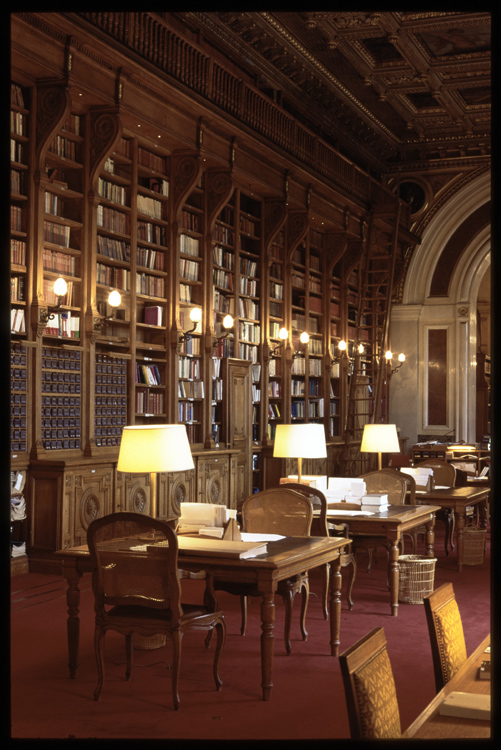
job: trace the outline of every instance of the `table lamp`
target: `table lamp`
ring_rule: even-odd
[[[327,456],[326,448],[325,433],[324,428],[322,424],[282,424],[276,426],[273,456],[278,457],[297,458],[298,462],[298,483],[301,483],[302,463],[302,458],[323,458]]]
[[[361,452],[378,453],[378,470],[382,469],[382,453],[400,453],[400,446],[396,426],[395,424],[365,424],[360,450]]]
[[[160,472],[172,472],[193,469],[194,465],[185,425],[168,424],[158,425],[141,425],[125,427],[122,434],[117,470],[122,472],[135,473],[151,473],[151,500],[150,515],[156,518],[157,506],[157,497],[156,474]]]

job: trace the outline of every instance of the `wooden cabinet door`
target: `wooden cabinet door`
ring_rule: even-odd
[[[236,505],[239,509],[245,498],[252,493],[252,411],[251,362],[238,359],[228,358],[225,363],[224,372],[225,383],[224,387],[226,408],[225,421],[225,433],[228,446],[232,449],[237,449],[236,460]]]

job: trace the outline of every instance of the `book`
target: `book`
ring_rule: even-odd
[[[162,324],[163,308],[160,306],[151,306],[149,307],[145,307],[144,312],[144,322],[147,324],[161,326]]]
[[[447,716],[455,716],[470,719],[490,720],[491,712],[491,696],[487,695],[454,691],[449,694],[440,705],[439,710],[439,714]]]
[[[388,495],[384,493],[370,493],[362,496],[362,505],[380,506],[384,505],[388,506]]]

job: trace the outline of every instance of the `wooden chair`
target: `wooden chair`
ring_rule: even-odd
[[[395,469],[386,468],[379,470],[372,471],[361,475],[365,482],[367,493],[380,493],[387,494],[389,504],[394,505],[401,505],[405,504],[409,477]],[[356,534],[353,538],[353,547],[355,554],[358,549],[363,549],[367,550],[369,557],[369,562],[366,570],[370,571],[372,563],[373,550],[382,544],[386,545],[385,538],[379,536]],[[403,547],[401,551],[403,554]]]
[[[130,679],[133,660],[133,635],[147,636],[166,635],[173,643],[172,669],[172,693],[174,708],[178,709],[180,703],[178,686],[182,637],[187,630],[218,631],[213,666],[213,673],[217,691],[222,685],[219,669],[226,632],[223,611],[208,611],[208,607],[181,604],[181,590],[178,572],[178,545],[176,533],[166,522],[133,512],[119,512],[94,520],[88,528],[87,538],[92,566],[92,583],[95,602],[95,651],[98,673],[98,683],[94,692],[95,701],[99,700],[104,680],[104,644],[107,631],[114,630],[125,635],[127,660],[126,665],[126,680]],[[136,554],[130,551],[131,546],[142,548]],[[149,544],[161,545],[156,550],[147,548]]]
[[[284,489],[280,486],[255,493],[244,500],[242,507],[242,528],[244,532],[280,534],[286,536],[309,536],[313,517],[313,507],[311,501],[301,493],[290,489]],[[290,633],[294,598],[297,593],[302,592],[302,601],[300,621],[300,627],[303,640],[307,640],[308,635],[305,624],[309,592],[308,574],[305,572],[278,583],[277,592],[283,599],[285,606],[285,619],[284,638],[287,655],[291,653]],[[214,576],[213,586],[215,591],[223,591],[240,596],[242,617],[241,624],[241,635],[245,635],[247,619],[247,596],[259,596],[259,592],[253,583],[225,581],[218,576]]]
[[[377,627],[340,655],[339,659],[344,686],[349,719],[351,739],[380,739],[399,738],[401,734],[400,715],[392,669],[387,650],[387,644],[383,627]]]
[[[452,583],[446,583],[423,598],[430,638],[434,670],[436,689],[438,693],[456,673],[466,660],[467,656],[464,635],[460,613],[456,601]]]
[[[327,521],[327,499],[321,490],[297,483],[290,483],[281,483],[281,487],[298,491],[307,496],[312,503],[314,513],[310,534],[314,536],[338,536],[342,535],[349,539],[349,524],[332,524]],[[356,572],[356,561],[355,554],[352,551],[340,554],[341,568],[352,566],[347,587],[347,600],[350,611],[353,607],[352,593]],[[323,579],[322,598],[324,619],[328,619],[328,598],[330,571],[330,566],[327,564],[322,567]]]
[[[433,477],[435,486],[455,487],[457,480],[457,474],[456,467],[444,459],[436,458],[431,458],[417,463],[416,466],[433,469]],[[437,520],[443,522],[445,526],[445,533],[444,542],[446,555],[449,555],[449,544],[452,551],[455,549],[453,537],[455,524],[454,510],[445,508],[436,512],[435,516]]]

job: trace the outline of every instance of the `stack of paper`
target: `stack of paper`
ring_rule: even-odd
[[[423,491],[428,491],[432,489],[433,472],[433,468],[421,467],[401,467],[400,471],[413,477],[416,483],[416,490]]]
[[[375,512],[386,510],[389,506],[388,499],[388,495],[383,493],[371,493],[363,496],[361,506],[362,510],[369,510]]]
[[[327,490],[327,476],[321,475],[301,475],[301,483],[323,491]],[[286,483],[292,483],[298,481],[298,475],[288,475],[287,478],[282,478],[280,481],[281,484]]]
[[[328,483],[328,487],[324,494],[327,498],[328,504],[337,503],[344,501],[360,505],[362,496],[365,494],[366,489],[365,480],[357,478],[329,477]]]
[[[193,503],[183,502],[181,505],[181,515],[179,519],[178,533],[198,531],[204,529],[217,527],[222,528],[226,520],[226,506],[201,503]]]

